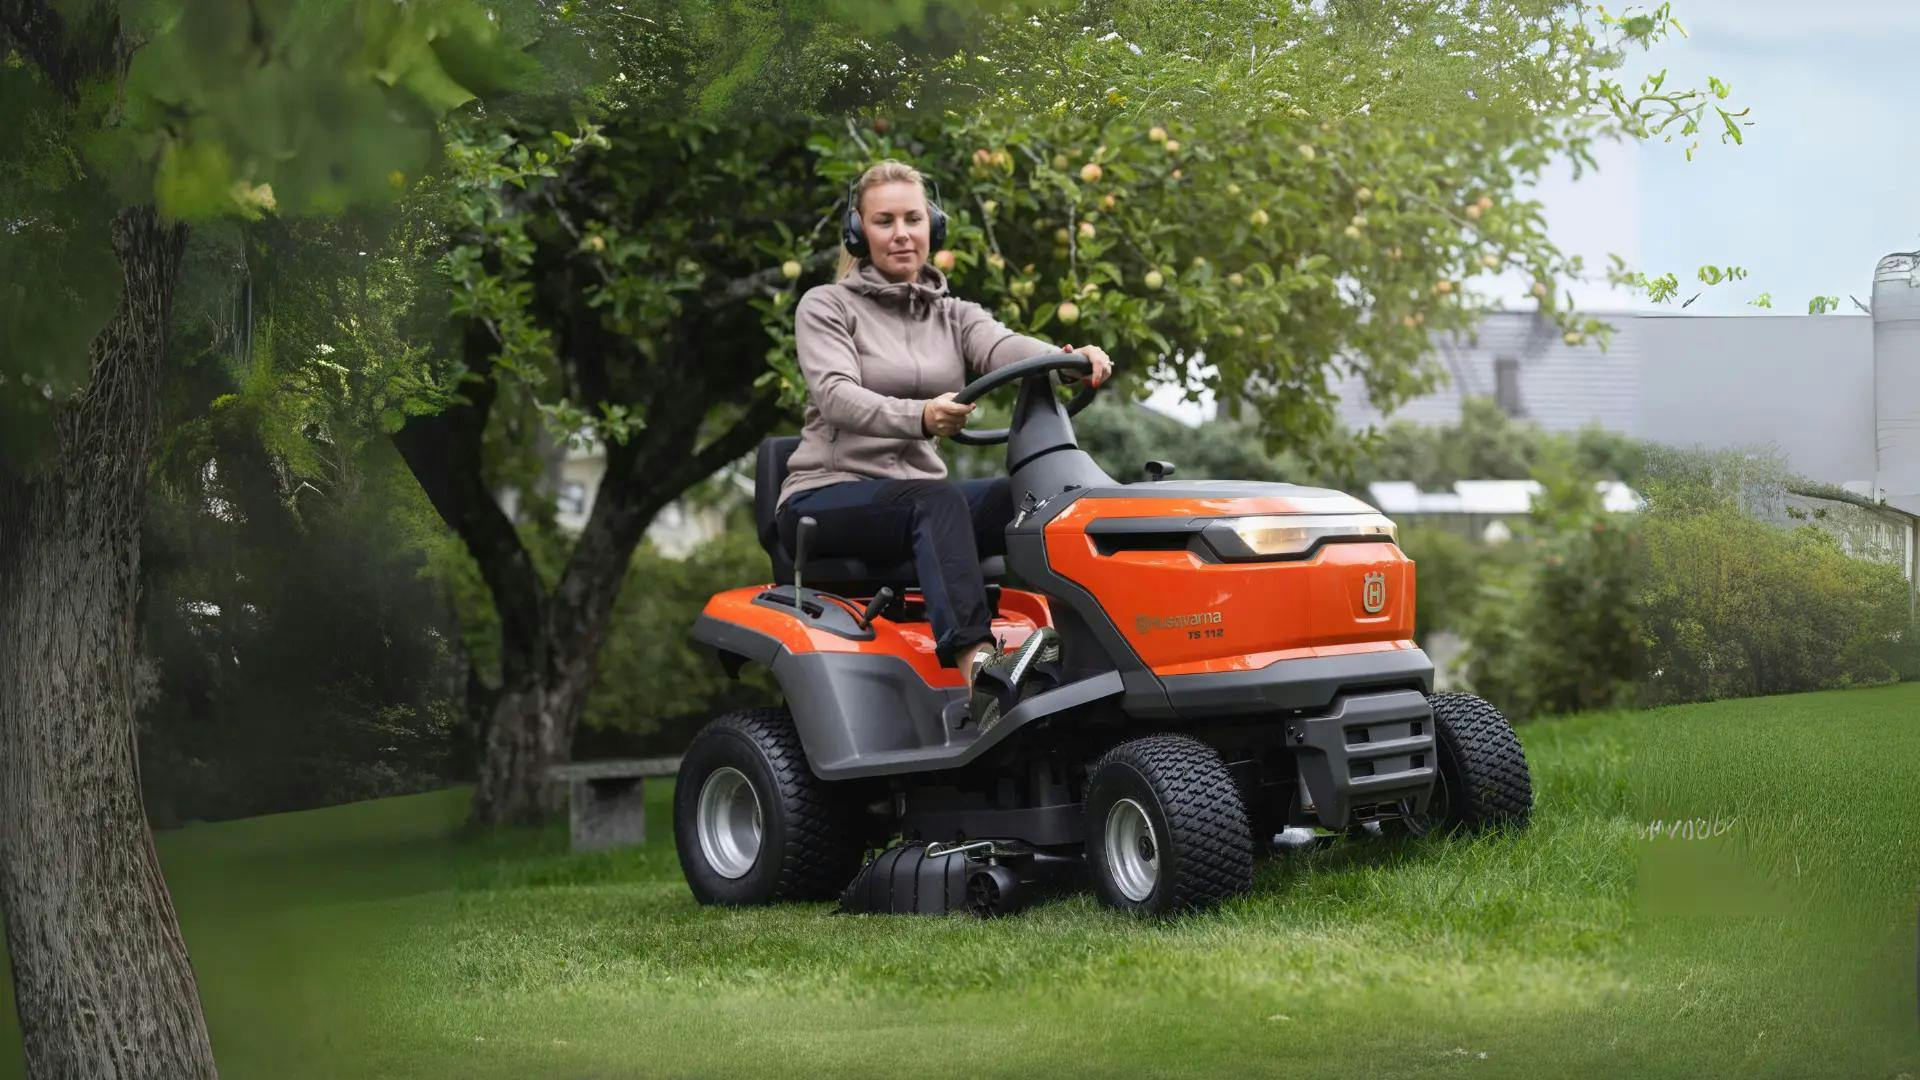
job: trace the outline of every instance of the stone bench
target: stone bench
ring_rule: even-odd
[[[570,784],[570,846],[576,853],[645,844],[644,778],[676,775],[681,760],[677,757],[657,758],[586,761],[551,767],[547,775],[551,781]]]

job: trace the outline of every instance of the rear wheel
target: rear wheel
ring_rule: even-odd
[[[812,775],[786,709],[755,709],[725,714],[711,721],[696,736],[683,759],[676,782],[674,824],[677,852],[691,891],[702,904],[741,905],[832,898],[851,879],[858,866],[862,846],[847,791]]]
[[[1205,908],[1250,889],[1252,877],[1251,839],[1245,810],[1233,778],[1212,748],[1187,736],[1164,735],[1135,740],[1116,747],[1096,763],[1089,777],[1087,797],[1087,860],[1097,893],[1106,904],[1133,913],[1156,915]]]
[[[1530,773],[1522,748],[1508,720],[1490,703],[1472,694],[1446,692],[1430,695],[1439,759],[1435,787],[1426,813],[1403,818],[1402,830],[1420,835],[1434,830],[1474,832],[1501,825],[1524,826],[1530,815],[1532,799]]]

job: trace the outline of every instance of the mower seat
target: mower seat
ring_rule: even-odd
[[[788,473],[788,460],[800,441],[796,435],[766,438],[760,445],[756,454],[754,509],[757,536],[771,559],[775,584],[792,584],[794,577],[793,556],[782,541],[776,520],[780,489]],[[872,564],[857,558],[814,556],[803,567],[805,585],[824,590],[856,594],[870,594],[885,585],[899,589],[919,587],[912,559],[890,564]],[[1005,575],[1005,558],[996,555],[980,562],[984,581],[995,582]]]

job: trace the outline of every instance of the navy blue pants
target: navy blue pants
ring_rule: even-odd
[[[881,565],[912,559],[931,622],[940,663],[951,667],[967,647],[992,640],[991,613],[979,565],[980,558],[1005,554],[1005,530],[1014,514],[1007,479],[966,480],[868,480],[844,482],[795,494],[782,505],[776,517],[781,536],[790,552],[795,546],[798,518],[808,515],[816,520],[809,555],[854,558]]]

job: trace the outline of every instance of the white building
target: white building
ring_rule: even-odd
[[[1444,385],[1385,417],[1371,405],[1362,381],[1350,375],[1336,383],[1342,421],[1356,431],[1392,419],[1439,426],[1458,424],[1466,396],[1493,397],[1509,415],[1564,433],[1592,425],[1652,442],[1717,450],[1772,447],[1792,470],[1814,483],[1772,511],[1784,520],[1845,520],[1833,530],[1852,551],[1900,563],[1912,581],[1920,555],[1919,494],[1903,503],[1900,491],[1920,486],[1920,437],[1920,387],[1920,321],[1891,323],[1889,316],[1910,311],[1920,320],[1920,259],[1897,255],[1883,261],[1874,296],[1880,320],[1857,314],[1720,316],[1601,314],[1616,329],[1610,348],[1567,344],[1550,321],[1533,312],[1497,312],[1486,316],[1474,334],[1436,338],[1435,353],[1448,375]],[[1419,493],[1435,513],[1454,493]],[[1482,498],[1515,498],[1478,489]],[[1380,497],[1408,498],[1399,490]]]

